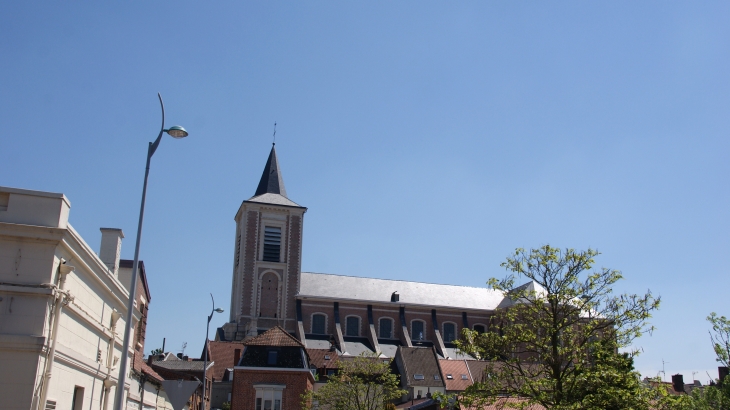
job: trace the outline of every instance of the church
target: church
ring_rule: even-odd
[[[485,332],[495,309],[510,302],[500,293],[492,289],[306,272],[301,271],[302,243],[306,208],[288,197],[276,151],[273,145],[253,197],[243,201],[235,216],[236,227],[231,292],[230,320],[216,333],[216,341],[236,341],[249,339],[277,326],[285,330],[309,349],[332,349],[342,358],[368,353],[384,358],[395,358],[398,348],[423,347],[432,348],[441,359],[465,358],[456,353],[453,342],[464,328]]]

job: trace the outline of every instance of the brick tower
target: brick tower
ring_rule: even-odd
[[[253,197],[243,201],[235,216],[236,228],[233,268],[230,320],[222,329],[226,340],[241,340],[258,334],[277,325],[292,333],[297,329],[295,297],[299,290],[300,283],[303,218],[306,208],[288,200],[274,145],[271,150],[258,186]]]

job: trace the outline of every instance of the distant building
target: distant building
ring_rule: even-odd
[[[234,219],[236,223],[230,319],[217,333],[217,340],[245,340],[277,325],[296,336],[307,349],[329,349],[332,345],[341,356],[356,356],[364,352],[394,359],[398,347],[433,347],[440,358],[466,358],[455,353],[453,342],[464,328],[486,331],[494,310],[508,302],[501,293],[493,289],[301,272],[302,243],[305,208],[288,198],[275,149],[272,147],[254,196],[243,201]]]

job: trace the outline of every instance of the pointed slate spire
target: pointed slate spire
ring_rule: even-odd
[[[274,144],[272,147],[261,178],[254,196],[257,196],[269,193],[281,195],[285,197],[287,196],[281,172],[279,167]]]

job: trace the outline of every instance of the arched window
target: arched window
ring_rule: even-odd
[[[317,313],[319,314],[312,314],[311,331],[314,334],[326,334],[326,315]]]
[[[348,316],[346,319],[346,336],[359,336],[360,322],[360,318],[357,316]]]
[[[393,337],[393,320],[390,318],[379,318],[379,338],[388,338],[388,339]]]
[[[456,327],[455,323],[447,322],[443,324],[443,341],[446,342],[451,342],[455,340],[456,338]]]
[[[473,330],[481,334],[481,333],[485,333],[486,329],[484,325],[479,324],[475,324],[477,325],[474,325]]]
[[[412,332],[411,336],[412,340],[426,340],[426,331],[425,322],[421,320],[413,320],[411,323],[411,332]]]

